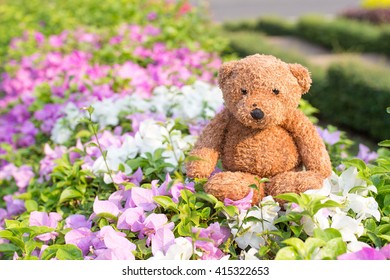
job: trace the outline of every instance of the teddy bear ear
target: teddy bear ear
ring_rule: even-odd
[[[234,66],[236,62],[237,61],[229,61],[231,62],[227,62],[223,63],[219,70],[218,77],[218,83],[221,89],[222,86],[228,78],[232,75]]]
[[[290,71],[291,71],[294,76],[297,80],[303,91],[302,94],[304,94],[308,92],[310,88],[312,81],[308,69],[299,64],[289,64]]]

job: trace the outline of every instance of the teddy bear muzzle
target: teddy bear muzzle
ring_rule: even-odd
[[[250,113],[251,117],[256,120],[261,120],[264,116],[264,112],[260,109],[257,108],[253,110]]]

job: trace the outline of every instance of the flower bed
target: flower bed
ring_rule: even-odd
[[[204,180],[189,180],[185,175],[184,162],[190,159],[187,155],[202,128],[223,106],[222,94],[215,84],[216,73],[221,61],[219,54],[201,50],[191,50],[183,45],[170,46],[159,37],[161,31],[158,27],[125,24],[110,32],[96,32],[84,29],[68,30],[52,36],[33,31],[11,41],[10,51],[0,85],[2,94],[0,124],[1,133],[0,192],[0,255],[2,259],[226,259],[318,259],[361,258],[370,254],[390,258],[388,253],[390,232],[389,183],[390,159],[386,149],[371,154],[365,146],[360,147],[359,159],[352,159],[348,153],[351,142],[340,132],[331,127],[318,129],[331,154],[335,172],[320,189],[300,194],[285,194],[277,197],[288,202],[281,206],[272,196],[265,197],[258,205],[251,207],[251,193],[240,201],[221,201],[203,192]],[[308,114],[314,110],[309,104],[303,102],[302,107]],[[368,163],[378,157],[376,166]]]

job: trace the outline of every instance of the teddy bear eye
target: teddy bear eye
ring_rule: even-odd
[[[275,88],[271,91],[276,95],[278,95],[279,94],[279,90]]]
[[[248,94],[247,93],[247,89],[241,88],[241,93],[244,95]]]

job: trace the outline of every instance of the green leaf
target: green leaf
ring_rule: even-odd
[[[384,147],[388,147],[389,149],[390,145],[390,140],[386,140],[379,142],[378,145]]]
[[[299,251],[304,249],[305,248],[305,244],[304,243],[301,239],[293,237],[288,239],[287,239],[282,242],[284,243],[291,246],[297,250],[299,253]]]
[[[274,224],[281,223],[289,222],[293,221],[295,222],[300,221],[303,215],[304,214],[296,212],[292,212],[285,215],[280,216],[279,218],[275,219]]]
[[[363,171],[367,169],[367,167],[364,161],[360,159],[356,158],[353,159],[345,161],[343,161],[343,164],[347,167],[353,166],[357,168],[358,168],[359,171]]]
[[[377,248],[380,247],[382,247],[382,244],[381,239],[374,233],[369,231],[368,230],[367,235]]]
[[[339,238],[342,237],[341,233],[336,229],[332,228],[328,228],[323,230],[319,228],[315,228],[314,231],[314,237],[318,238],[327,242],[335,238]]]
[[[224,206],[223,209],[230,217],[232,217],[236,214],[238,214],[238,210],[237,207],[230,205],[228,206]]]
[[[341,207],[342,207],[342,205],[336,202],[331,200],[328,200],[322,203],[319,201],[313,205],[312,212],[313,215],[317,213],[320,209],[324,208]]]
[[[11,243],[3,243],[1,244],[0,245],[0,252],[15,252],[19,250],[20,250],[20,248],[16,246]]]
[[[290,247],[285,247],[279,250],[276,255],[275,260],[300,260],[302,259],[298,253],[294,248],[289,246]]]
[[[390,242],[390,235],[386,235],[380,234],[382,235],[378,235],[378,237],[387,241],[388,242]]]
[[[218,204],[218,199],[211,195],[203,192],[197,192],[193,194],[198,198],[213,204],[214,206],[217,202]]]
[[[36,241],[32,240],[28,240],[25,244],[25,249],[26,255],[30,255],[37,247],[38,243]]]
[[[83,138],[90,138],[92,134],[90,131],[86,130],[80,130],[75,136],[76,139]]]
[[[76,246],[72,244],[64,244],[66,245],[61,245],[60,249],[59,247],[56,253],[56,258],[60,260],[83,260],[83,255],[81,250]]]
[[[30,213],[34,211],[37,211],[38,209],[38,203],[36,201],[32,200],[26,200],[25,202],[25,206],[28,213]]]
[[[60,196],[59,203],[61,204],[67,201],[74,199],[80,199],[83,197],[81,193],[78,191],[72,188],[67,188],[63,190]]]
[[[320,248],[326,245],[326,243],[325,241],[318,238],[309,237],[305,242],[305,256],[307,259],[311,259],[313,258],[312,254],[314,253],[316,249]]]
[[[178,205],[174,202],[173,201],[170,197],[166,196],[157,196],[153,197],[154,201],[160,205],[165,209],[168,209],[173,210],[176,212],[178,212]]]
[[[285,200],[289,202],[293,202],[299,204],[300,204],[301,200],[300,196],[298,194],[292,193],[284,193],[286,194],[281,194],[276,196],[276,198],[283,200]]]
[[[339,238],[334,238],[328,241],[321,251],[322,257],[324,259],[336,259],[337,257],[338,256],[347,252],[347,246],[345,242],[343,241],[341,237],[337,237]]]
[[[29,228],[31,232],[31,237],[34,237],[38,235],[47,233],[52,232],[56,229],[46,226],[30,226]]]
[[[291,231],[293,232],[296,237],[299,237],[302,232],[303,228],[303,226],[290,226]]]

